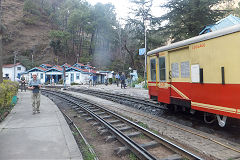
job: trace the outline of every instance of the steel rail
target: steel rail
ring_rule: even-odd
[[[170,123],[165,122],[156,118],[151,117],[140,114],[139,114],[132,112],[134,114],[149,118],[150,119],[166,124],[179,129],[192,134],[208,140],[213,142],[217,144],[233,151],[240,153],[240,150],[235,148],[223,143],[216,140],[212,138],[210,138],[204,135],[198,134],[200,133],[195,133],[190,130],[186,129]],[[132,111],[127,111],[130,112]]]
[[[148,152],[142,147],[140,146],[125,135],[119,130],[115,128],[109,123],[93,112],[87,108],[80,104],[74,101],[69,98],[62,96],[56,94],[50,91],[47,91],[43,89],[41,90],[44,91],[60,97],[80,107],[88,113],[93,117],[100,122],[107,128],[108,128],[111,133],[115,135],[117,139],[125,145],[129,147],[132,152],[139,158],[143,160],[158,160]],[[68,97],[72,97],[74,96],[68,95]],[[60,94],[62,93],[56,92]]]
[[[108,97],[117,98],[117,99],[121,98],[125,100],[140,104],[142,104],[148,106],[154,107],[160,109],[167,110],[167,108],[160,105],[159,103],[150,101],[149,100],[141,99],[134,97],[128,98],[130,97],[122,94],[118,95],[120,94],[109,93],[100,91],[95,91],[91,90],[91,91],[84,89],[72,89],[70,90],[81,91],[79,92],[83,91],[83,93],[89,92],[92,96],[91,92],[92,93],[96,96],[97,93],[100,93],[99,97],[104,95]]]
[[[100,108],[105,111],[113,115],[117,118],[127,123],[136,129],[139,130],[150,137],[155,140],[161,144],[162,144],[168,148],[181,155],[187,158],[192,159],[201,159],[201,158],[188,151],[177,145],[154,133],[153,133],[139,125],[117,114],[112,111],[108,110],[109,109],[104,108],[97,104],[94,104],[99,108]],[[93,103],[87,100],[82,100],[85,101],[93,105]]]
[[[73,126],[77,131],[80,136],[83,140],[85,144],[88,148],[89,152],[93,154],[94,156],[95,154],[94,159],[95,160],[99,160],[97,156],[96,155],[96,154],[93,149],[89,144],[82,134],[81,132],[76,125],[69,116],[68,116],[63,112],[60,110],[62,114],[66,117],[69,122],[70,120],[70,123],[69,124]]]
[[[134,128],[140,131],[146,135],[157,141],[159,143],[170,149],[176,153],[183,156],[189,159],[201,159],[201,158],[194,154],[177,145],[166,139],[154,133],[153,133],[146,129],[131,121],[109,110],[100,106],[100,105],[94,103],[87,100],[80,100],[86,103],[90,103],[90,104],[98,107],[99,108],[112,115],[116,118],[120,120],[125,122]],[[79,99],[78,98],[71,95],[70,94],[61,92],[60,94],[64,94],[71,97],[75,98]],[[88,110],[94,114],[93,112],[88,109],[86,110]],[[123,143],[122,140],[121,142]],[[107,121],[106,123],[108,123]]]

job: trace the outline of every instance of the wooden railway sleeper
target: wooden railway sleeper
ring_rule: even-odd
[[[95,112],[102,111],[99,109],[94,109],[91,111]]]
[[[120,156],[125,155],[130,152],[129,148],[126,146],[122,146],[124,147],[120,147],[115,150],[116,154]],[[150,141],[150,142],[142,144],[138,144],[145,149],[148,149],[156,147],[160,145],[158,142],[154,141]]]
[[[110,115],[105,116],[101,117],[103,119],[109,119],[114,117]]]
[[[116,136],[112,135],[105,137],[105,141],[107,142],[111,142],[116,140]],[[126,134],[126,136],[130,137],[130,138],[139,136],[140,134],[141,136],[141,132],[134,132]]]
[[[119,128],[126,127],[126,124],[122,123],[120,124],[114,125],[115,128]]]
[[[94,118],[90,117],[85,119],[87,121],[91,121],[96,120]]]
[[[113,125],[114,124],[121,123],[121,121],[119,120],[112,120],[114,121],[109,121],[107,122]]]
[[[102,112],[98,113],[95,114],[99,115],[103,115],[108,113],[105,112]]]
[[[91,125],[93,126],[98,126],[102,125],[98,122],[96,122]]]
[[[98,130],[99,134],[103,136],[105,136],[111,133],[109,131],[108,129],[104,129],[102,130]]]

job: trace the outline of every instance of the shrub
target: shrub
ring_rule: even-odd
[[[37,20],[38,22],[38,17],[32,17],[34,16],[30,17],[27,17],[29,18],[25,17],[23,18],[22,21],[25,25],[36,25]]]
[[[36,15],[41,15],[41,14],[38,7],[35,2],[34,2],[31,0],[25,0],[24,5],[23,11],[24,10],[26,12]]]
[[[79,85],[79,83],[77,83],[73,82],[73,83],[70,84],[72,85]]]
[[[9,110],[12,104],[12,100],[13,98],[17,93],[19,84],[17,82],[13,82],[8,80],[4,80],[3,83],[0,84],[0,119],[4,113]]]
[[[58,82],[58,84],[63,84],[63,79],[60,79]]]

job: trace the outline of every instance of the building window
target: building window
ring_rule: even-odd
[[[21,67],[17,67],[17,70],[21,71]]]
[[[178,78],[179,76],[179,64],[177,63],[173,63],[171,64],[172,74],[172,78]]]
[[[41,73],[40,76],[41,79],[43,79],[43,73]]]
[[[78,73],[76,73],[76,79],[79,80],[80,76],[80,74]]]
[[[160,81],[166,81],[166,70],[165,61],[165,57],[160,57],[159,60],[159,74],[160,72],[159,77]]]
[[[181,62],[181,77],[184,78],[189,78],[190,76],[190,69],[189,62],[187,61],[185,62]]]
[[[155,82],[156,80],[156,60],[155,59],[151,59],[150,61],[150,65],[151,69],[150,67],[151,71],[151,80]]]

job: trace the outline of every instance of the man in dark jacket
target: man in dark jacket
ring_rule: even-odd
[[[26,93],[26,84],[25,86],[26,82],[24,75],[23,74],[20,80],[22,81],[20,81],[21,85],[21,93],[24,89]]]
[[[124,90],[126,86],[125,85],[125,80],[126,78],[124,73],[123,71],[121,77],[120,75],[121,84],[121,88],[124,88]]]

